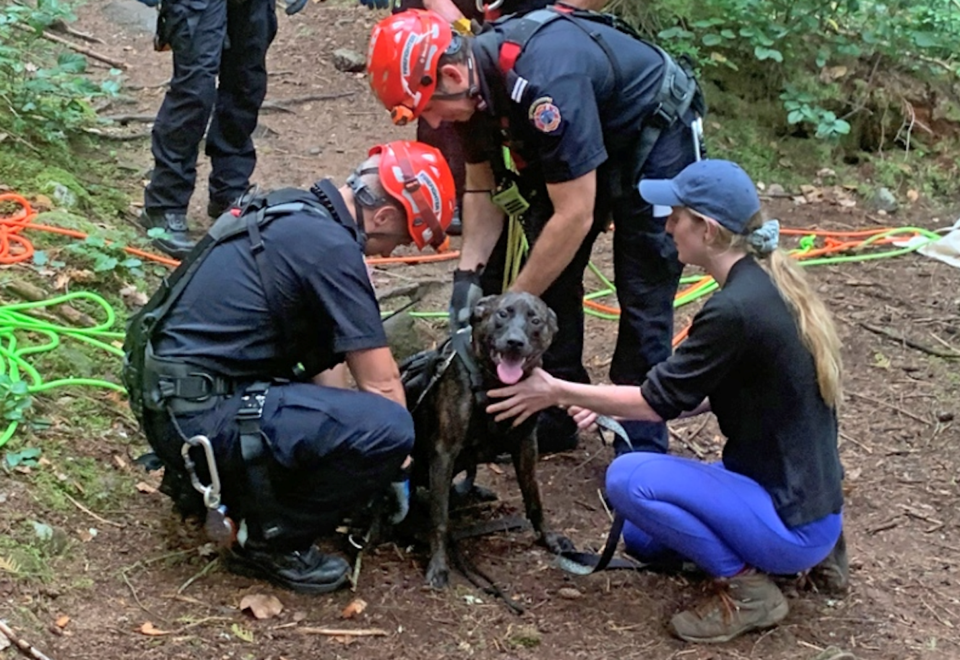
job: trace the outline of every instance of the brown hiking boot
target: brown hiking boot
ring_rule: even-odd
[[[842,531],[836,543],[827,557],[809,571],[808,579],[819,592],[831,595],[840,595],[847,592],[849,585],[849,561],[843,532]]]
[[[670,623],[671,633],[686,641],[700,643],[713,643],[726,642],[746,632],[774,626],[786,616],[789,610],[787,602],[780,590],[767,574],[752,572],[725,579],[715,579],[716,593],[694,608],[674,615]]]

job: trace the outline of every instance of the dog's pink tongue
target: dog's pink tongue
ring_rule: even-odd
[[[523,377],[523,360],[519,360],[513,361],[505,359],[501,359],[497,366],[497,373],[498,377],[504,384],[511,385],[516,383]]]

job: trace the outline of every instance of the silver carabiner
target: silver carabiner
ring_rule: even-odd
[[[182,446],[181,453],[185,466],[189,473],[192,485],[203,497],[204,505],[211,510],[217,509],[221,503],[221,484],[212,446],[207,436],[201,435],[196,435],[186,440]],[[211,482],[210,486],[206,486],[201,483],[195,469],[195,464],[189,454],[191,447],[202,446]]]
[[[486,3],[482,0],[476,0],[476,7],[478,12],[494,11],[500,8],[503,4],[503,0],[495,0],[491,3]]]
[[[694,145],[694,153],[696,161],[700,161],[702,159],[703,139],[703,121],[701,117],[698,117],[691,122],[690,126],[692,133]]]

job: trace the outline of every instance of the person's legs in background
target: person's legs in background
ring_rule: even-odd
[[[634,186],[627,197],[615,200],[612,206],[615,228],[613,237],[615,282],[621,312],[617,340],[610,368],[610,379],[617,384],[641,384],[650,368],[672,355],[673,303],[683,266],[679,263],[673,240],[665,231],[666,216],[655,217],[653,207],[641,198]],[[679,122],[663,133],[648,158],[641,171],[641,178],[671,178],[695,159],[692,136],[689,127]],[[669,446],[666,424],[630,420],[623,423],[635,451],[666,452]],[[618,455],[631,450],[619,439],[613,444]]]
[[[193,244],[188,235],[187,210],[195,185],[198,150],[213,108],[227,24],[227,3],[220,0],[173,0],[164,4],[165,38],[173,51],[173,76],[152,130],[152,151],[155,162],[150,182],[144,193],[144,207],[139,222],[147,229],[162,228],[167,235],[154,241],[157,247],[170,255],[181,258],[189,252]]]
[[[207,211],[210,218],[216,218],[246,191],[256,165],[256,153],[252,136],[258,121],[259,111],[267,91],[266,54],[277,32],[277,20],[274,0],[227,0],[227,39],[223,53],[215,106],[206,141],[206,154],[210,157],[212,168],[209,180],[209,197]]]

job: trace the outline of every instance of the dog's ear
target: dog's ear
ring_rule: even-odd
[[[550,331],[552,336],[558,332],[558,321],[556,313],[550,308],[546,306],[547,313],[546,326]]]
[[[476,326],[481,323],[496,309],[498,295],[489,295],[480,299],[473,308],[471,315],[471,325]]]

